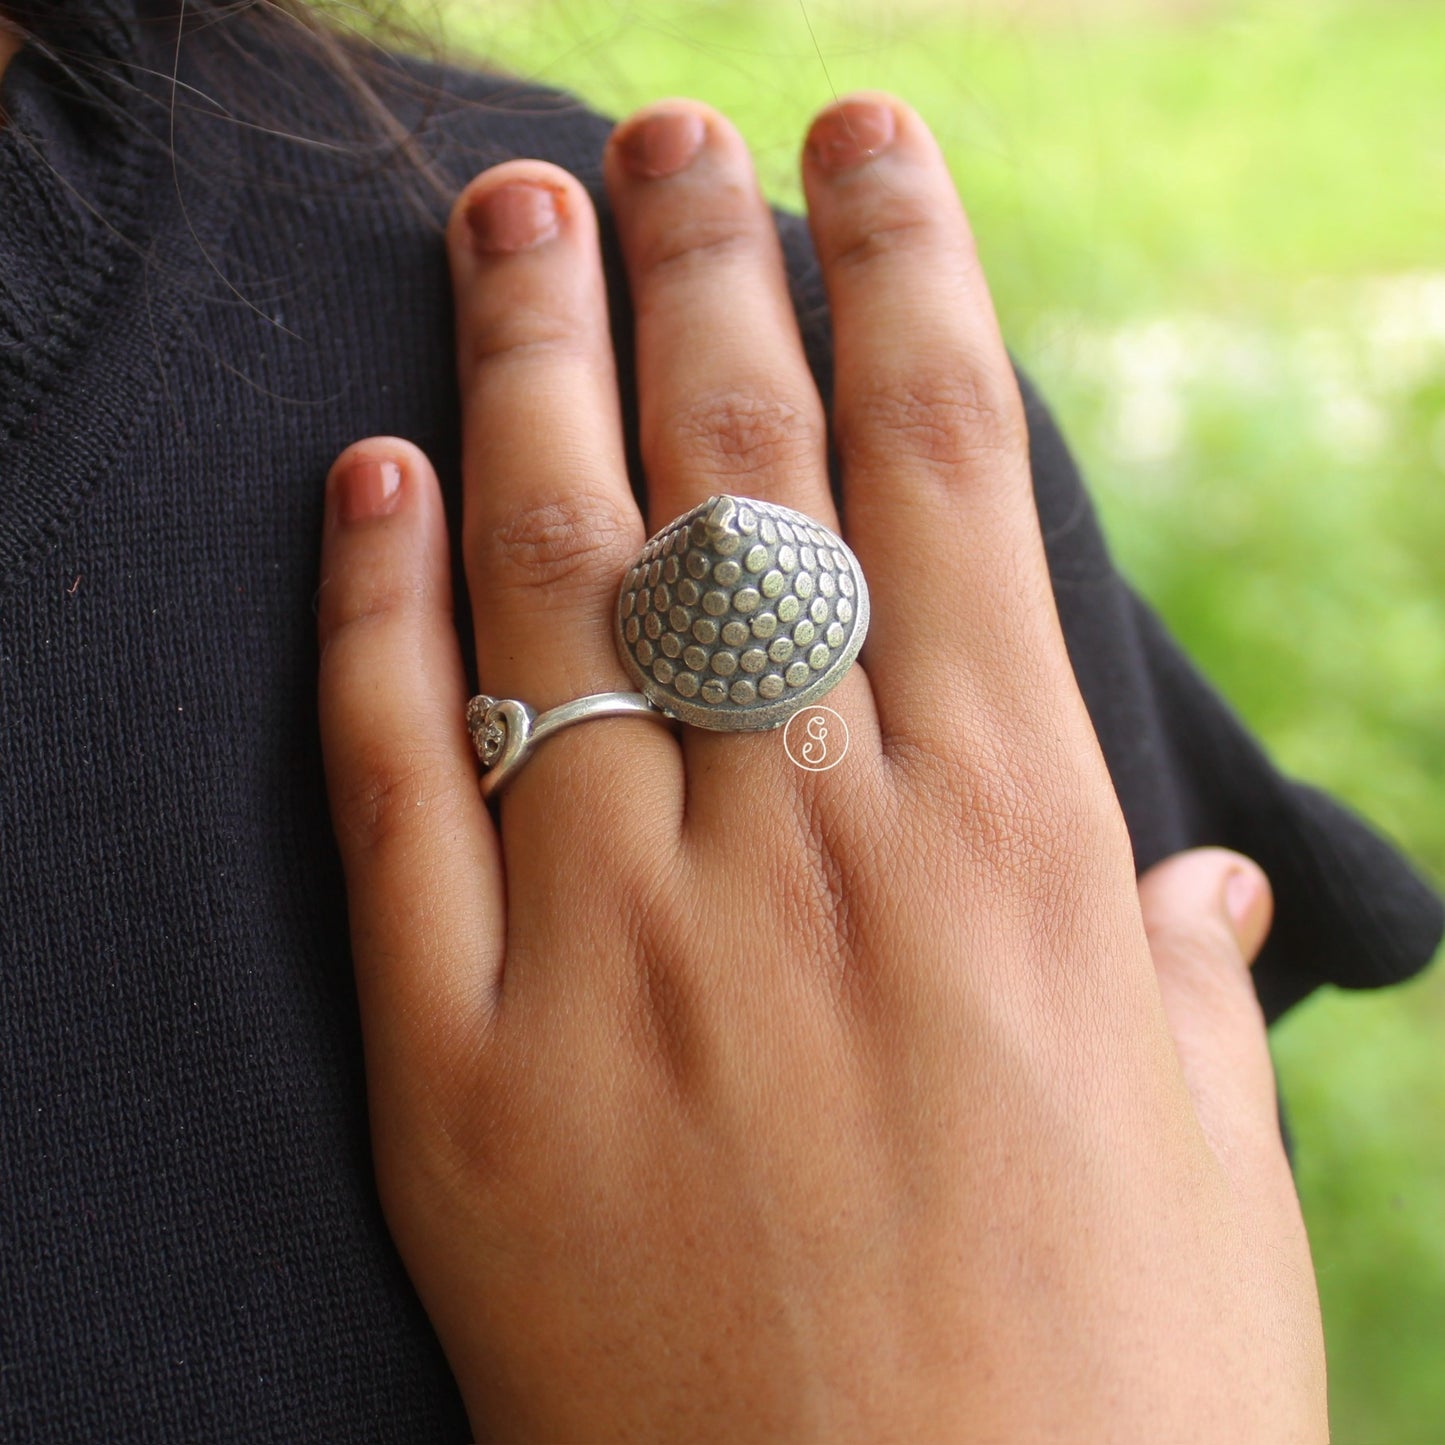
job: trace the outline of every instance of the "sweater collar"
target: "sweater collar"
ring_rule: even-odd
[[[153,135],[154,82],[140,80],[140,23],[127,0],[25,6],[24,24],[33,34],[0,77],[0,105],[8,119],[0,131],[0,448],[35,416],[41,400],[87,335],[90,321],[112,278],[125,271],[124,252],[143,243],[144,193],[142,173],[162,158]]]
[[[220,105],[208,104],[202,34],[177,35],[187,9],[175,0],[63,0],[20,7],[36,37],[15,56],[0,82],[8,123],[0,129],[0,598],[61,533],[68,513],[87,504],[120,451],[151,425],[175,424],[153,414],[166,398],[174,355],[189,343],[197,311],[224,287],[213,258],[223,254],[242,182],[235,129]]]

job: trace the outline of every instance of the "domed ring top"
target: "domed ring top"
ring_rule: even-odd
[[[689,724],[713,730],[762,730],[776,727],[834,687],[858,655],[870,619],[868,593],[858,560],[840,537],[800,511],[755,499],[719,493],[668,524],[651,538],[626,571],[619,594],[615,632],[622,663],[641,691],[662,711]]]

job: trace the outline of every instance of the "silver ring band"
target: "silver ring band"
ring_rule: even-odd
[[[603,717],[644,714],[670,724],[672,720],[640,693],[609,692],[585,696],[539,714],[528,705],[516,700],[494,698],[483,693],[471,699],[467,711],[467,726],[484,769],[481,779],[482,796],[490,797],[517,771],[538,743],[560,730],[578,722]]]
[[[720,492],[683,514],[650,538],[621,579],[614,614],[614,638],[624,672],[641,691],[591,694],[538,715],[523,702],[480,694],[467,705],[467,724],[483,768],[482,793],[488,798],[516,772],[536,744],[557,730],[583,720],[636,713],[719,732],[775,729],[835,687],[859,655],[869,624],[869,594],[859,561],[841,537],[802,512],[762,500]]]

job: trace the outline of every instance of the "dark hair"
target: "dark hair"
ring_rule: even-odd
[[[453,197],[454,185],[440,173],[418,138],[442,94],[394,58],[401,53],[440,63],[453,58],[476,66],[479,56],[447,56],[439,32],[421,19],[414,0],[149,0],[137,0],[137,22],[174,33],[177,56],[186,36],[207,31],[215,74],[208,70],[204,96],[188,95],[181,86],[172,90],[170,125],[189,107],[223,108],[238,124],[262,126],[300,143],[345,150],[369,167],[390,171],[430,218]],[[53,0],[0,0],[0,18],[66,76],[70,84],[97,104],[115,107],[117,89],[132,83],[121,68],[91,50],[66,45],[66,28],[84,23]],[[285,54],[297,63],[290,76],[268,69],[258,75],[259,57]],[[277,128],[274,106],[284,90],[287,125]],[[420,117],[408,125],[398,117],[397,102],[409,98],[408,113]],[[318,75],[328,83],[315,87]]]

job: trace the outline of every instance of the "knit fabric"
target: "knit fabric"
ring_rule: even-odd
[[[343,94],[238,6],[177,42],[174,4],[95,0],[32,7],[42,30],[0,83],[0,557],[0,1437],[9,1442],[456,1442],[471,1438],[445,1362],[390,1243],[373,1188],[342,882],[327,815],[317,737],[315,611],[323,476],[340,449],[367,434],[402,434],[429,452],[459,522],[459,423],[442,198],[420,203],[376,144],[355,155],[285,137]],[[1427,962],[1443,927],[1438,899],[1389,845],[1328,797],[1283,778],[1113,569],[1071,459],[1038,398],[1028,390],[1038,505],[1070,652],[1127,816],[1140,868],[1193,843],[1223,843],[1258,858],[1275,883],[1278,922],[1255,977],[1272,1018],[1323,981],[1364,988],[1401,980]],[[397,58],[395,106],[451,188],[508,156],[541,156],[576,172],[599,203],[628,423],[635,430],[629,308],[599,170],[609,123],[570,99],[503,77]],[[780,216],[795,303],[824,398],[831,390],[827,307],[804,224]],[[222,104],[226,84],[264,97],[269,126],[242,123]]]

